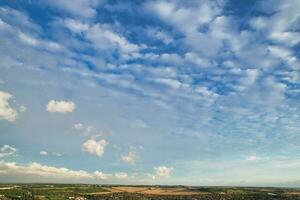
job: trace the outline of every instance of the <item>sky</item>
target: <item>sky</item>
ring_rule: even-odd
[[[290,0],[243,0],[239,1],[227,0],[144,0],[121,0],[63,0],[1,0],[0,5],[0,182],[37,182],[117,184],[135,184],[275,186],[300,187],[300,1]]]

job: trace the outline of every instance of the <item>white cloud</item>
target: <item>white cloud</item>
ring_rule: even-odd
[[[74,128],[77,130],[83,130],[84,129],[84,125],[80,123],[78,123],[74,125]]]
[[[89,25],[78,20],[70,19],[65,19],[64,21],[64,25],[73,32],[79,33],[85,31],[87,31],[89,29]]]
[[[83,143],[82,147],[83,151],[87,152],[91,154],[95,154],[99,157],[102,157],[104,153],[106,145],[108,145],[108,142],[105,140],[104,139],[97,141],[95,139],[91,139],[89,140],[88,140],[84,143]]]
[[[51,41],[44,40],[37,38],[34,37],[19,31],[18,34],[19,39],[22,43],[33,47],[37,47],[41,49],[45,49],[51,51],[59,51],[64,49],[61,45],[55,42]]]
[[[112,26],[107,24],[97,24],[93,26],[86,32],[86,37],[92,42],[97,49],[101,51],[105,51],[110,50],[110,51],[117,50],[122,52],[123,53],[131,53],[136,52],[139,50],[139,46],[136,45],[131,43],[124,37],[120,34],[115,31],[114,31]]]
[[[8,120],[6,121],[12,122],[16,120],[18,113],[16,110],[17,109],[12,108],[10,104],[9,105],[9,101],[13,96],[11,94],[6,92],[0,91],[0,120],[3,119]]]
[[[268,49],[272,55],[285,61],[288,63],[292,64],[293,62],[297,60],[297,59],[293,54],[293,53],[290,49],[278,46],[269,46]]]
[[[0,170],[2,175],[11,175],[23,177],[21,176],[23,175],[32,177],[33,176],[37,177],[50,178],[58,180],[62,180],[67,179],[74,180],[81,179],[92,178],[92,175],[85,171],[81,170],[76,171],[70,170],[66,168],[59,168],[50,166],[42,165],[38,163],[34,162],[29,164],[25,166],[17,165],[16,163],[0,161]]]
[[[88,135],[93,131],[94,127],[92,126],[87,126],[81,123],[78,123],[74,125],[74,128],[79,131],[82,131],[84,135]]]
[[[62,155],[64,154],[60,153],[53,152],[52,155],[59,157],[64,156]]]
[[[251,155],[245,158],[247,159],[244,160],[249,161],[258,161],[262,159],[262,158],[255,155]]]
[[[146,8],[155,12],[163,19],[167,22],[172,24],[181,30],[185,32],[195,31],[196,28],[201,24],[210,22],[216,14],[220,12],[219,8],[212,1],[203,1],[195,2],[194,6],[185,6],[175,1],[158,1],[150,2],[146,4]]]
[[[170,176],[172,171],[173,171],[173,168],[168,167],[164,166],[157,166],[159,167],[154,167],[155,172],[158,177],[166,178]]]
[[[96,14],[96,8],[100,2],[100,0],[72,0],[72,3],[69,2],[71,1],[65,0],[46,0],[45,2],[50,5],[63,11],[65,11],[77,17],[90,18],[95,16]]]
[[[158,1],[146,2],[145,7],[149,12],[157,14],[161,19],[170,24],[176,28],[186,36],[183,40],[184,44],[190,47],[194,50],[198,51],[207,56],[212,56],[216,54],[218,50],[221,46],[221,41],[218,34],[222,33],[221,29],[216,32],[207,34],[203,34],[199,32],[199,27],[205,26],[209,24],[214,20],[216,16],[220,14],[223,4],[220,2],[219,4],[214,1],[203,0],[201,1],[196,1],[192,3],[192,6],[188,4],[190,3],[184,4],[179,1]],[[223,22],[218,24],[224,24]]]
[[[0,149],[0,158],[1,158],[13,155],[14,154],[17,152],[17,149],[13,147],[12,147],[9,145],[3,145]]]
[[[43,150],[44,151],[40,151],[40,155],[46,156],[47,154],[48,156],[48,152]]]
[[[19,112],[25,112],[27,109],[27,107],[23,105],[20,105],[19,108]]]
[[[1,7],[0,10],[0,19],[1,17],[0,24],[0,28],[4,26],[4,28],[12,27],[20,27],[21,29],[22,30],[26,30],[37,31],[37,32],[41,30],[39,26],[33,23],[33,21],[24,13],[20,11],[13,9],[9,7]]]
[[[78,124],[74,124],[74,128],[78,131],[80,132],[85,136],[91,136],[92,138],[96,138],[102,136],[100,137],[106,136],[112,133],[109,131],[101,131],[97,130],[94,126],[82,124],[83,123],[76,123]]]
[[[115,173],[115,177],[118,179],[123,179],[128,178],[128,174],[124,172],[117,172],[119,173]]]
[[[105,180],[111,177],[111,174],[106,174],[102,172],[98,171],[96,171],[95,170],[94,175],[97,179]]]
[[[172,88],[177,89],[185,85],[179,81],[175,79],[165,78],[161,78],[159,79],[155,79],[152,81],[166,85]]]
[[[138,158],[136,151],[132,148],[131,148],[128,153],[129,154],[123,155],[121,155],[121,159],[126,163],[131,164],[135,164],[135,163]]]
[[[75,103],[71,101],[60,101],[52,100],[48,102],[46,110],[49,112],[57,112],[62,113],[73,112],[75,108]]]
[[[197,86],[195,89],[196,92],[201,94],[207,101],[213,100],[218,97],[218,96],[219,95],[214,92],[210,90],[206,87],[202,86]]]
[[[251,24],[258,30],[264,28],[267,33],[267,37],[275,43],[279,43],[283,45],[290,46],[294,46],[300,42],[300,34],[297,30],[299,29],[299,22],[297,21],[299,16],[300,2],[291,0],[282,1],[274,0],[276,1],[267,0],[260,3],[260,10],[268,14],[274,12],[270,17],[266,18],[262,17],[253,19]]]
[[[37,46],[39,43],[39,41],[33,37],[30,36],[21,32],[19,32],[18,37],[19,35],[19,39],[24,43],[32,46]]]
[[[172,36],[165,32],[166,31],[156,29],[151,27],[149,28],[148,28],[146,32],[149,37],[153,37],[153,38],[161,41],[165,44],[167,45],[168,44],[172,42],[173,40]]]
[[[36,182],[37,180],[43,182],[72,182],[77,181],[86,183],[88,182],[95,183],[99,180],[104,181],[109,181],[108,184],[112,181],[120,181],[129,178],[128,174],[124,172],[118,172],[111,174],[105,173],[97,170],[93,172],[89,172],[84,170],[73,170],[66,168],[62,167],[58,167],[43,165],[39,163],[35,162],[30,163],[25,165],[21,165],[14,162],[10,162],[0,161],[0,178],[5,179],[3,178],[8,178],[11,182],[15,181],[20,182]]]
[[[261,73],[262,72],[258,69],[248,69],[240,72],[244,72],[244,77],[241,77],[240,83],[237,87],[238,90],[242,91],[247,89],[253,85],[255,85],[255,83],[259,77]]]

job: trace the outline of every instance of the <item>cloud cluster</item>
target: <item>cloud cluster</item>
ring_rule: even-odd
[[[8,156],[14,155],[17,151],[17,149],[9,145],[3,145],[0,149],[0,159]]]
[[[74,16],[86,18],[90,18],[95,16],[97,12],[96,13],[96,9],[98,5],[101,1],[99,0],[76,0],[72,1],[72,4],[65,0],[47,0],[43,3],[45,3],[55,8],[60,10],[68,13]]]
[[[173,170],[172,166],[170,169],[170,167],[162,166],[157,166],[159,167],[154,167],[154,171],[155,169],[156,176],[164,178],[166,178],[170,177],[171,173]]]
[[[138,156],[136,152],[133,148],[130,148],[129,152],[127,152],[129,153],[125,155],[121,155],[121,158],[125,163],[130,164],[135,164],[137,159],[138,159]]]
[[[96,171],[91,173],[83,170],[71,170],[67,168],[62,168],[44,165],[35,162],[24,165],[20,165],[14,162],[10,162],[0,161],[0,179],[4,180],[4,178],[9,178],[10,182],[18,181],[19,182],[30,182],[34,181],[38,179],[42,182],[56,181],[63,182],[72,182],[76,181],[83,182],[97,183],[104,180],[112,181],[120,179],[126,179],[130,178],[127,173],[122,172],[118,172],[114,175],[110,174],[102,173],[104,172]]]
[[[62,101],[54,100],[50,100],[47,105],[46,109],[49,113],[50,112],[65,113],[72,112],[75,110],[75,103],[71,101]]]
[[[86,141],[82,144],[82,150],[90,154],[95,154],[99,157],[102,157],[105,151],[105,148],[108,144],[109,143],[105,140],[104,139],[97,141],[94,139],[90,139]]]
[[[6,121],[12,122],[16,120],[18,114],[17,110],[12,107],[11,106],[9,102],[9,101],[13,96],[9,93],[1,91],[0,92],[0,121],[1,119],[8,120]]]

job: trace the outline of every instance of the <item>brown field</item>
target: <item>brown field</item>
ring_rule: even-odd
[[[137,187],[130,186],[126,187],[118,187],[106,188],[112,192],[110,193],[118,192],[137,193],[141,194],[158,195],[192,195],[207,194],[207,192],[195,192],[191,191],[184,187],[168,188],[149,187]]]
[[[197,192],[191,191],[184,187],[168,188],[148,187],[141,187],[127,186],[125,187],[121,186],[119,187],[110,187],[104,188],[108,191],[99,192],[87,193],[90,194],[103,194],[122,193],[135,193],[139,194],[156,195],[191,195],[208,194],[208,192]]]

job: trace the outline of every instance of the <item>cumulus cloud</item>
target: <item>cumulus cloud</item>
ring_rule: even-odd
[[[129,154],[123,155],[121,155],[121,158],[125,163],[130,164],[135,164],[135,163],[138,158],[138,156],[136,152],[133,148],[131,148],[128,153]]]
[[[15,121],[18,115],[18,113],[16,109],[12,108],[9,102],[9,101],[13,96],[9,93],[2,91],[0,91],[0,120],[3,119],[8,121],[11,122]]]
[[[173,168],[171,167],[161,166],[157,166],[159,167],[154,167],[155,172],[158,177],[160,177],[165,178],[170,177],[171,173],[173,170]]]
[[[17,149],[9,145],[3,145],[0,149],[0,158],[2,158],[13,155],[17,152]]]
[[[75,103],[71,101],[64,101],[52,100],[48,102],[46,109],[49,112],[55,112],[62,113],[73,112],[75,109]]]
[[[121,180],[129,178],[128,174],[124,172],[117,172],[114,174],[105,173],[97,170],[93,172],[89,172],[84,170],[72,170],[67,168],[61,167],[57,167],[45,165],[35,162],[23,165],[18,164],[14,162],[10,162],[0,161],[0,178],[6,178],[12,182],[16,181],[21,182],[27,181],[28,182],[35,182],[38,180],[42,182],[47,182],[51,181],[56,182],[72,182],[77,181],[86,183],[88,182],[95,183],[99,180],[104,181],[110,181]]]
[[[88,179],[92,178],[93,176],[89,173],[85,171],[81,170],[76,171],[67,169],[68,168],[60,168],[49,166],[44,165],[34,162],[24,166],[16,164],[17,163],[11,162],[6,162],[0,161],[0,170],[2,175],[0,176],[11,175],[18,176],[22,177],[23,176],[35,177],[35,178],[39,177],[58,180],[69,179],[69,180]],[[28,177],[25,179],[27,180],[29,178]]]
[[[91,154],[95,154],[99,157],[102,157],[105,151],[105,148],[108,144],[109,143],[105,140],[104,139],[97,141],[94,139],[89,139],[91,140],[87,140],[84,144],[83,142],[82,147],[83,151],[87,152]]]

